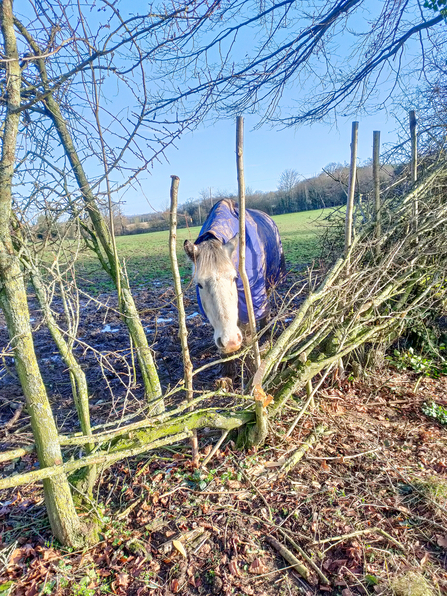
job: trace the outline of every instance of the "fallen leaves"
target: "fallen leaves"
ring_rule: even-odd
[[[241,572],[239,568],[237,559],[235,558],[229,562],[228,567],[231,575],[237,577],[241,577]]]
[[[266,408],[269,404],[273,402],[273,396],[271,395],[266,394],[264,390],[261,385],[255,385],[253,390],[253,394],[255,401],[259,401],[262,402],[263,407]]]
[[[172,540],[172,544],[175,549],[185,558],[187,558],[187,553],[183,544],[178,540]]]
[[[276,421],[278,434],[272,434],[265,448],[242,453],[227,445],[219,452],[218,463],[207,478],[207,487],[202,493],[192,478],[185,451],[136,466],[139,475],[128,466],[114,468],[101,487],[112,495],[110,510],[117,511],[119,499],[141,499],[117,530],[111,523],[106,529],[110,534],[100,545],[80,554],[66,554],[51,546],[24,538],[10,552],[8,569],[0,576],[0,585],[14,586],[14,596],[37,596],[58,575],[69,583],[68,592],[88,570],[94,574],[86,589],[96,590],[105,585],[117,595],[158,596],[164,591],[189,596],[198,592],[226,595],[235,592],[249,596],[275,596],[279,592],[281,577],[293,583],[294,572],[290,570],[274,573],[285,564],[276,553],[265,546],[265,537],[271,533],[281,540],[271,522],[287,531],[331,579],[332,592],[347,594],[369,574],[379,578],[389,573],[389,551],[397,565],[405,565],[405,558],[410,559],[428,576],[435,573],[437,582],[447,580],[440,564],[447,550],[447,535],[442,510],[435,512],[413,492],[402,492],[402,474],[408,475],[412,483],[431,475],[438,482],[446,472],[447,450],[445,431],[420,415],[414,399],[408,401],[409,410],[393,413],[389,407],[388,388],[369,399],[366,388],[359,383],[349,390],[328,389],[314,416],[302,422],[287,441],[282,437],[296,414],[293,410]],[[305,456],[291,474],[272,483],[271,476],[323,416],[328,416],[336,433],[322,442],[314,459]],[[319,540],[373,526],[382,527],[409,548],[406,553],[384,546],[384,538],[371,534],[322,547],[309,542],[313,531]],[[25,516],[37,499],[31,493],[3,502],[3,528],[10,531],[6,521],[14,509]],[[351,455],[369,451],[378,444],[387,445],[386,449],[356,459]],[[211,453],[212,446],[207,434],[202,453]],[[311,569],[309,582],[316,588],[318,579]],[[258,389],[258,399],[264,405],[268,396]],[[419,463],[422,456],[429,470],[422,470]],[[122,481],[113,493],[116,475]],[[322,593],[331,593],[327,586],[319,586]],[[52,596],[63,596],[55,589]]]
[[[261,558],[258,557],[254,559],[254,560],[248,569],[249,572],[253,574],[260,575],[266,573],[267,573],[268,569]]]

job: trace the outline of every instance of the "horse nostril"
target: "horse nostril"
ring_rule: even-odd
[[[218,348],[223,349],[224,347],[223,343],[220,337],[219,336],[216,340],[216,345],[217,343]]]

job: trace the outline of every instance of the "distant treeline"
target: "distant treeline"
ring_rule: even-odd
[[[346,204],[347,188],[349,172],[349,165],[330,164],[317,176],[303,180],[299,180],[299,175],[293,170],[285,170],[282,174],[276,191],[265,192],[246,190],[246,207],[259,209],[271,215],[277,215],[295,212],[338,206]],[[237,196],[226,193],[218,193],[213,196],[202,196],[208,193],[203,192],[201,199],[190,199],[179,207],[178,220],[178,227],[195,226],[200,226],[204,221],[211,207],[219,200],[225,198],[231,198],[237,201]],[[152,231],[167,230],[169,226],[169,210],[163,212],[125,217],[121,224],[116,226],[118,234],[135,234]],[[372,193],[373,186],[372,175],[372,164],[368,163],[357,169],[357,197],[361,195],[364,202],[368,201]],[[381,182],[387,187],[401,171],[401,166],[386,165],[381,167]]]
[[[349,165],[333,163],[326,166],[318,176],[303,180],[295,170],[285,170],[281,175],[278,185],[278,190],[267,192],[246,190],[246,207],[259,209],[273,216],[288,213],[339,206],[346,204]],[[154,213],[128,216],[123,215],[119,207],[115,204],[114,223],[116,235],[136,234],[169,229],[169,210]],[[218,200],[228,197],[237,201],[237,197],[228,193],[219,192],[211,196],[209,191],[202,191],[200,199],[190,199],[179,207],[178,216],[178,227],[200,226],[204,221],[209,211]],[[356,198],[362,197],[362,204],[367,204],[373,194],[372,163],[366,163],[357,169]],[[73,226],[73,222],[57,223],[47,221],[46,216],[40,216],[36,226],[37,235],[42,237],[48,234],[54,235],[56,225],[60,234],[62,227]],[[400,173],[404,166],[383,165],[381,169],[381,183],[385,187],[392,183]]]

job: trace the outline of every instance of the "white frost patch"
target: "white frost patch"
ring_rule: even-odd
[[[197,312],[196,312],[192,313],[193,314],[187,316],[186,319],[190,319],[194,318],[198,316],[199,316],[201,315]]]
[[[157,318],[157,324],[160,324],[169,323],[173,321],[173,318],[163,318],[159,317],[161,318]]]
[[[106,324],[102,330],[100,331],[103,333],[115,333],[119,331],[119,329],[112,329],[109,324]]]

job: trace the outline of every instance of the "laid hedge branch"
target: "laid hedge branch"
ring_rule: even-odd
[[[447,242],[447,170],[445,162],[432,170],[405,196],[394,196],[384,202],[382,235],[379,241],[375,235],[374,221],[367,223],[352,245],[347,258],[337,260],[317,289],[309,295],[299,308],[292,323],[284,330],[262,362],[256,373],[254,383],[259,383],[276,398],[270,409],[270,415],[277,413],[291,395],[301,390],[319,373],[364,344],[389,343],[417,320],[422,320],[431,309],[439,309],[446,300]],[[416,191],[419,199],[418,229],[416,233],[412,224],[412,196]]]
[[[231,430],[254,421],[254,413],[249,411],[231,412],[225,412],[213,410],[200,410],[195,412],[190,412],[150,429],[141,429],[132,433],[128,433],[128,437],[116,439],[109,446],[107,452],[103,451],[62,464],[8,477],[0,480],[0,490],[14,487],[59,475],[64,472],[71,473],[81,468],[92,465],[110,466],[117,461],[130,457],[167,445],[175,443],[192,436],[192,429],[208,427],[227,430]]]
[[[28,454],[35,452],[36,448],[36,444],[32,444],[26,446],[7,451],[0,453],[0,463],[10,461],[14,459],[23,457]]]
[[[243,395],[221,391],[211,391],[203,394],[193,399],[192,403],[183,403],[174,409],[154,417],[145,418],[139,421],[125,425],[113,430],[105,431],[100,430],[105,427],[114,425],[118,423],[110,423],[93,427],[93,434],[87,437],[78,432],[71,435],[59,435],[59,442],[62,447],[80,447],[88,443],[99,445],[105,444],[111,441],[129,437],[131,433],[139,429],[152,428],[170,420],[183,413],[191,407],[194,409],[202,402],[213,397],[229,397],[246,400],[254,400],[252,396]],[[0,453],[0,462],[6,462],[26,455],[35,452],[35,443]],[[198,412],[223,412],[223,408],[208,408],[204,410],[195,410]],[[99,430],[102,432],[94,432]]]
[[[30,472],[16,475],[4,479],[0,479],[0,489],[12,488],[26,484],[30,484],[42,480],[60,475],[63,473],[68,474],[87,466],[103,464],[111,465],[119,460],[138,455],[147,451],[180,441],[192,435],[192,431],[186,431],[174,436],[170,436],[139,447],[124,449],[117,453],[102,454],[88,456],[74,461],[70,461],[64,464],[53,466]]]

